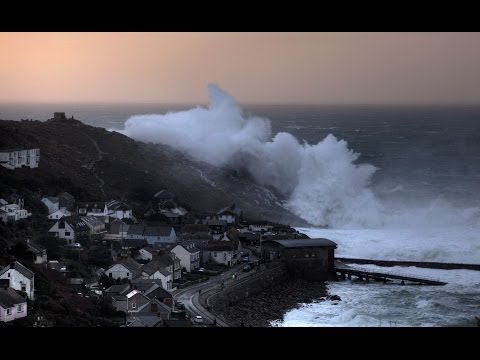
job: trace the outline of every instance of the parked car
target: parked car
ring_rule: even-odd
[[[243,268],[243,272],[249,272],[251,270],[251,266],[249,265],[245,265]]]
[[[72,243],[71,246],[73,247],[80,248],[83,246],[79,243]]]
[[[203,323],[204,321],[203,322],[203,317],[199,315],[196,315],[193,319],[195,323]]]

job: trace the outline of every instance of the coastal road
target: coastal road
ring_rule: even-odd
[[[185,309],[192,319],[197,315],[203,316],[204,321],[204,325],[212,325],[215,318],[217,326],[227,327],[228,325],[211,313],[201,305],[198,299],[200,292],[204,292],[214,288],[220,288],[222,283],[227,283],[227,279],[230,285],[233,277],[231,276],[235,274],[236,280],[247,275],[242,270],[246,263],[239,263],[226,271],[216,276],[212,276],[206,281],[181,290],[173,294],[174,303],[176,301],[182,302],[185,306]]]

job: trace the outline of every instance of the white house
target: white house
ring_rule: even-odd
[[[18,204],[8,204],[0,207],[0,210],[3,210],[6,214],[7,221],[16,221],[30,217],[33,214],[29,213],[26,209],[23,209],[23,201],[21,201],[20,205]],[[2,219],[6,216],[4,215],[3,214]]]
[[[234,245],[232,241],[227,241],[221,240],[219,241],[213,241],[203,247],[202,248],[202,259],[203,263],[207,264],[212,263],[217,264],[221,264],[227,266],[231,266],[237,264],[237,252]]]
[[[104,216],[108,218],[108,209],[105,202],[88,202],[90,203],[83,202],[79,202],[77,206],[77,214],[81,216]]]
[[[272,231],[273,227],[273,225],[267,224],[250,224],[248,227],[249,230],[255,232],[265,232]]]
[[[48,217],[49,220],[57,220],[62,218],[63,217],[67,217],[72,215],[71,212],[65,209],[61,209],[49,214]]]
[[[132,259],[128,259],[120,263],[115,264],[109,267],[105,272],[106,276],[107,276],[113,279],[133,279],[137,277],[140,273],[141,264],[137,263]]]
[[[59,221],[58,221],[50,228],[48,232],[54,234],[58,238],[66,240],[67,244],[71,244],[75,242],[80,237],[89,234],[89,227],[79,217],[75,216],[61,218]]]
[[[85,217],[81,217],[81,220],[88,226],[89,230],[89,235],[93,235],[103,233],[105,232],[105,223],[98,218],[99,217],[91,216],[87,216]]]
[[[3,322],[13,321],[13,320],[27,316],[27,302],[25,298],[12,288],[0,288],[0,321]]]
[[[0,271],[0,279],[9,279],[9,287],[17,290],[26,292],[27,295],[30,300],[34,300],[34,273],[30,270],[21,264],[17,261],[9,263],[11,264],[6,266]]]
[[[106,204],[106,206],[108,210],[108,215],[115,218],[120,219],[126,218],[128,219],[132,218],[133,215],[132,208],[126,204],[120,201],[116,200],[112,200]]]
[[[228,224],[235,224],[239,223],[242,219],[242,210],[238,208],[237,208],[235,204],[226,207],[222,209],[218,212],[216,216],[218,220],[223,220],[227,221]]]
[[[139,250],[139,253],[136,258],[137,260],[141,260],[148,261],[152,260],[154,253],[155,253],[153,249],[149,246],[147,247],[145,247]]]
[[[146,226],[144,229],[143,236],[148,243],[151,244],[161,243],[162,244],[174,244],[177,240],[175,229],[171,226]]]
[[[186,269],[187,272],[190,272],[199,268],[200,260],[200,252],[198,248],[193,244],[188,244],[183,245],[179,244],[172,249],[170,253],[174,253],[180,260],[181,267]]]
[[[59,198],[57,197],[45,197],[41,199],[41,202],[48,208],[49,214],[51,214],[59,210]]]
[[[40,149],[36,148],[37,149],[18,149],[4,150],[0,150],[0,165],[8,169],[12,169],[24,167],[37,168],[40,160]]]
[[[34,253],[34,258],[33,260],[35,264],[46,264],[48,260],[46,249],[42,246],[32,243],[28,240],[27,239],[27,244],[28,250]]]
[[[172,272],[167,270],[162,264],[156,261],[151,261],[143,266],[141,270],[142,271],[141,276],[144,279],[157,279],[161,280],[162,286],[165,290],[170,291],[172,290],[173,276]]]

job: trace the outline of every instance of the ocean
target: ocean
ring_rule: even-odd
[[[0,105],[0,118],[9,120],[32,119],[45,120],[52,117],[54,111],[63,111],[88,124],[117,130],[139,140],[164,142],[175,141],[177,148],[204,161],[214,157],[216,165],[245,167],[260,184],[276,188],[286,196],[284,206],[310,222],[313,226],[298,229],[312,237],[326,237],[338,243],[337,256],[391,260],[436,261],[480,264],[480,106],[311,106],[267,105],[245,106],[240,112],[220,95],[220,100],[207,111],[203,107],[155,105]],[[465,270],[445,270],[397,267],[400,272],[436,277],[449,283],[444,286],[428,286],[369,283],[346,281],[328,283],[329,293],[341,296],[341,302],[314,301],[287,312],[283,318],[273,322],[274,326],[476,326],[475,316],[480,316],[480,272]],[[218,122],[209,124],[210,117],[217,118]],[[180,139],[187,137],[189,144],[182,144]],[[195,127],[200,121],[202,129]],[[377,268],[371,264],[363,267]],[[253,155],[246,148],[255,150]]]

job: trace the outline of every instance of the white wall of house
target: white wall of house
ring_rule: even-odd
[[[10,287],[14,289],[26,292],[29,299],[34,300],[34,277],[31,279],[28,278],[15,269],[9,268],[6,272],[0,275],[0,279],[10,279]]]
[[[13,221],[17,221],[31,216],[32,214],[27,211],[28,210],[23,209],[22,210],[18,204],[9,204],[1,207],[0,208],[0,209],[4,210],[7,214],[7,220]]]
[[[270,231],[274,228],[273,227],[272,225],[267,225],[265,224],[261,225],[251,224],[253,225],[249,225],[249,227],[248,227],[250,231],[260,232],[263,231]]]
[[[185,248],[185,247],[181,245],[177,245],[170,251],[173,253],[177,256],[180,260],[181,267],[186,269],[187,272],[191,272],[192,270],[196,270],[199,266],[199,262],[200,252],[198,251],[192,253],[186,249]]]
[[[75,232],[70,225],[66,222],[65,223],[65,228],[59,228],[59,221],[57,221],[57,223],[52,226],[48,232],[51,233],[55,233],[55,236],[61,239],[65,239],[67,242],[67,244],[71,244],[75,242]]]
[[[106,276],[107,276],[114,279],[124,279],[122,278],[132,279],[132,274],[131,270],[125,267],[124,265],[120,264],[116,264],[108,268],[105,272]]]
[[[138,254],[137,259],[142,260],[152,260],[153,254],[148,251],[144,249],[140,249],[139,252],[139,256]]]
[[[142,278],[147,279],[160,279],[162,284],[162,288],[163,288],[168,291],[172,290],[172,274],[170,273],[167,275],[162,274],[161,272],[157,270],[157,271],[150,275],[144,272],[142,272]]]
[[[27,304],[26,302],[22,302],[10,308],[4,308],[4,307],[0,305],[0,321],[5,322],[11,321],[20,318],[27,316]]]
[[[132,218],[132,210],[111,210],[109,216],[120,219],[126,218],[128,219]]]
[[[234,216],[230,214],[221,214],[223,215],[219,215],[218,218],[220,220],[224,220],[229,224],[234,224],[235,222],[235,216]]]
[[[48,209],[50,215],[51,214],[59,210],[59,202],[52,202],[50,199],[46,198],[42,198],[41,201]]]
[[[67,210],[58,210],[48,215],[48,219],[53,220],[57,220],[62,218],[63,217],[71,216],[71,212]]]
[[[36,254],[34,258],[34,263],[37,264],[46,264],[48,260],[46,252],[45,252],[41,254]]]
[[[232,266],[236,263],[233,258],[234,253],[232,252],[234,251],[212,251],[204,250],[203,253],[203,262],[206,263],[211,263],[220,264],[228,266]]]
[[[22,166],[26,166],[32,168],[37,168],[40,158],[40,149],[26,149],[24,150],[18,150],[7,152],[0,152],[0,165],[1,165],[9,169],[21,168]]]

